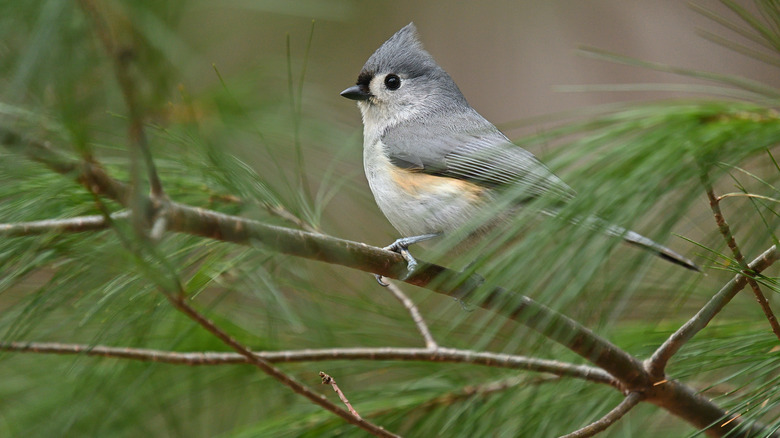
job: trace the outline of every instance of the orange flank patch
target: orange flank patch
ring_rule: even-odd
[[[464,196],[475,198],[481,198],[486,189],[476,184],[463,180],[445,177],[436,176],[414,171],[407,170],[399,168],[394,168],[391,175],[394,182],[403,190],[413,196],[420,196],[435,191],[442,194],[449,193],[458,193]]]

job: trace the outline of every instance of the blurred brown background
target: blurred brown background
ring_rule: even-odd
[[[210,62],[215,63],[227,74],[256,58],[258,52],[277,54],[282,60],[285,49],[285,35],[290,33],[293,53],[302,56],[313,18],[317,21],[309,64],[308,82],[327,93],[322,96],[334,110],[345,113],[357,127],[360,123],[352,105],[338,96],[338,92],[353,83],[363,63],[384,40],[410,21],[415,21],[426,48],[453,77],[473,106],[487,118],[497,124],[606,102],[669,97],[683,95],[678,93],[656,93],[558,92],[554,88],[562,85],[652,82],[685,83],[690,81],[681,77],[587,58],[576,53],[578,46],[591,46],[644,60],[727,74],[736,74],[772,84],[779,83],[775,72],[764,64],[728,50],[696,35],[699,28],[737,39],[735,35],[697,12],[685,1],[659,0],[632,2],[613,0],[567,1],[521,1],[495,0],[482,2],[404,1],[310,1],[310,7],[304,9],[298,1],[296,11],[307,11],[312,15],[281,15],[270,21],[268,15],[285,11],[284,2],[246,2],[247,8],[233,11],[209,2],[200,3],[187,10],[182,25],[191,27],[193,44],[198,44],[207,57],[189,65],[186,72],[194,82],[216,81]],[[700,0],[692,3],[732,18],[733,14],[715,0]],[[212,38],[214,32],[232,35],[226,38]],[[751,11],[750,2],[740,1],[747,8]]]

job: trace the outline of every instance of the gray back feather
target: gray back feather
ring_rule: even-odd
[[[464,110],[406,122],[388,129],[382,138],[385,150],[392,163],[396,166],[429,174],[466,180],[491,188],[500,188],[521,186],[526,199],[548,194],[566,201],[574,196],[574,191],[554,174],[532,154],[514,144],[494,126],[472,109]]]

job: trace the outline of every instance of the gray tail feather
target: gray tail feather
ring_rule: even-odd
[[[575,224],[582,223],[587,226],[601,230],[606,234],[622,238],[628,243],[649,251],[670,262],[681,266],[693,271],[700,272],[702,271],[693,261],[654,241],[635,232],[616,225],[609,224],[597,217],[589,217],[583,220],[578,219],[572,220]]]
[[[583,219],[579,218],[571,219],[571,222],[577,225],[584,225],[596,230],[600,230],[608,235],[622,238],[628,243],[634,245],[651,252],[663,259],[693,271],[698,272],[702,272],[700,268],[691,260],[656,242],[635,232],[616,225],[610,224],[600,218],[594,216],[590,216]],[[557,218],[557,210],[543,210],[543,213]]]
[[[607,234],[614,235],[622,238],[628,243],[639,247],[654,253],[663,259],[686,268],[698,272],[702,271],[693,261],[658,243],[631,230],[627,230],[621,227],[609,224],[605,230]]]

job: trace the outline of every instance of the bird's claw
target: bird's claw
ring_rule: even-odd
[[[408,247],[413,244],[434,238],[439,236],[441,234],[427,234],[423,235],[399,238],[391,244],[382,249],[398,253],[407,261],[407,273],[399,279],[403,280],[408,279],[418,266],[418,263],[408,250]],[[383,281],[383,276],[375,274],[375,278],[380,285],[385,287],[389,284]]]
[[[399,278],[404,282],[414,272],[418,265],[418,263],[408,250],[407,246],[397,241],[392,244],[384,248],[383,249],[397,253],[402,256],[407,263],[407,270],[406,274]],[[389,284],[383,281],[383,276],[375,274],[376,279],[379,284],[386,288]]]
[[[376,280],[380,286],[384,287],[388,287],[389,285],[389,283],[384,282],[383,279],[384,278],[383,276],[378,274],[374,274]]]
[[[417,269],[418,263],[414,257],[413,257],[406,246],[398,248],[400,249],[397,251],[407,262],[407,274],[401,280],[405,280]]]

